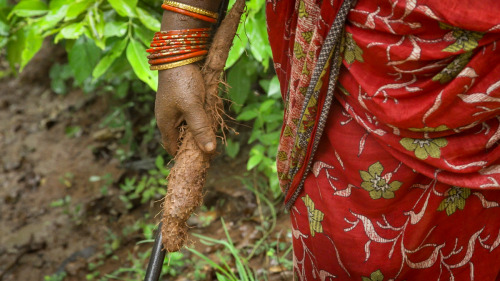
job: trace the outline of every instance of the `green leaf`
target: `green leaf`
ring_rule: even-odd
[[[145,46],[149,46],[152,38],[153,38],[154,34],[154,32],[148,29],[140,27],[141,26],[134,26],[134,37],[142,42]]]
[[[68,54],[68,60],[75,77],[76,82],[80,84],[91,75],[94,68],[98,61],[101,52],[99,48],[97,47],[93,41],[82,35],[75,43],[71,49]]]
[[[48,30],[52,28],[65,17],[67,10],[68,12],[69,5],[64,5],[56,9],[52,10],[52,9],[42,18],[41,18],[39,22],[36,23],[36,26],[41,30]]]
[[[229,91],[229,96],[234,103],[239,106],[243,105],[247,99],[250,92],[252,79],[247,76],[247,66],[246,64],[247,60],[241,60],[231,68],[229,72],[227,77],[227,81],[230,86]]]
[[[136,17],[137,15],[136,7],[137,5],[137,0],[108,0],[108,1],[113,8],[120,16],[125,17]]]
[[[234,159],[237,155],[240,149],[240,143],[238,142],[236,142],[230,139],[227,139],[226,142],[226,153],[230,158]]]
[[[251,170],[255,167],[261,162],[263,158],[263,154],[259,153],[260,154],[255,154],[250,157],[247,163],[247,170]]]
[[[49,1],[49,7],[50,11],[51,11],[55,12],[60,9],[64,6],[66,6],[72,3],[71,1],[65,0],[53,0]]]
[[[237,116],[236,120],[244,121],[248,121],[253,119],[257,117],[259,113],[258,111],[254,109],[255,110],[247,110],[245,109],[242,113]]]
[[[0,21],[0,36],[4,38],[6,38],[9,34],[9,28],[8,24],[7,24],[2,21]]]
[[[136,9],[139,17],[139,19],[144,26],[153,31],[159,31],[161,26],[161,24],[159,20],[155,17],[154,17],[145,10],[141,8],[137,7]]]
[[[249,23],[247,27],[248,31],[250,51],[256,60],[263,63],[266,69],[267,68],[271,54],[270,43],[269,45],[267,30],[266,26],[261,23],[265,21],[265,11],[263,10],[253,18],[249,18]]]
[[[272,106],[277,104],[277,101],[273,100],[266,100],[266,101],[262,103],[259,109],[260,112],[265,112],[269,110]]]
[[[265,6],[265,0],[249,0],[251,1],[247,1],[246,4],[248,10],[250,14],[256,13],[265,9],[261,9]]]
[[[95,79],[103,75],[108,69],[111,65],[123,52],[124,51],[128,41],[126,37],[125,39],[115,43],[113,47],[111,49],[107,54],[107,55],[102,58],[94,69],[92,73],[93,78]]]
[[[71,3],[65,18],[65,21],[67,21],[75,19],[81,14],[85,11],[86,11],[92,2],[92,0],[82,0],[84,1],[79,1]]]
[[[250,151],[250,157],[247,163],[247,170],[250,170],[256,166],[263,161],[265,157],[264,156],[265,147],[263,145],[259,144],[256,144]]]
[[[16,5],[9,14],[8,18],[10,18],[14,15],[16,15],[20,17],[28,17],[37,16],[45,14],[48,10],[47,6],[44,2],[37,0],[23,0]]]
[[[155,166],[159,169],[160,169],[164,168],[164,164],[165,165],[163,157],[160,155],[159,154],[155,160]]]
[[[105,49],[105,45],[103,36],[104,32],[104,24],[105,26],[104,17],[102,11],[98,11],[90,10],[87,14],[86,18],[88,23],[88,28],[90,32],[90,36],[89,37],[94,40],[97,46],[104,50]]]
[[[269,86],[267,90],[267,96],[270,97],[281,97],[281,89],[279,80],[277,76],[275,75],[271,80]]]
[[[17,64],[21,62],[21,57],[22,51],[25,47],[26,43],[25,29],[19,29],[11,38],[7,44],[7,58],[12,69],[14,69]]]
[[[34,28],[30,28],[27,32],[27,34],[26,41],[30,43],[26,45],[22,52],[21,57],[20,71],[22,71],[26,65],[39,50],[41,47],[44,39],[39,31]]]
[[[281,90],[279,81],[277,76],[275,75],[272,79],[268,80],[261,80],[260,79],[259,84],[264,90],[267,94],[267,96],[272,98],[277,99],[281,98]]]
[[[280,131],[277,131],[267,134],[260,135],[259,140],[265,145],[271,145],[276,144],[279,142],[279,138],[281,133]]]
[[[147,84],[155,91],[157,90],[158,77],[156,73],[152,72],[149,68],[148,62],[147,62],[145,49],[141,43],[134,39],[131,39],[130,43],[128,44],[126,54],[127,58],[133,69],[135,74],[139,77],[139,79],[143,81]]]
[[[106,22],[104,28],[104,35],[106,38],[111,37],[122,37],[127,32],[128,24],[127,22],[122,22],[112,21],[110,22]]]
[[[51,85],[51,89],[57,94],[66,94],[67,92],[66,81],[69,77],[73,75],[72,70],[71,70],[69,65],[67,64],[61,65],[57,63],[55,63],[51,68],[49,72],[49,74]]]
[[[228,69],[236,63],[243,53],[248,43],[248,39],[246,34],[245,33],[245,25],[244,23],[246,19],[246,15],[244,14],[241,21],[243,23],[238,26],[237,35],[234,37],[232,46],[229,53],[228,58],[226,62],[225,69]]]
[[[216,277],[217,281],[233,281],[227,277],[223,275],[218,272],[216,272]]]
[[[61,30],[56,36],[54,40],[55,43],[57,43],[62,39],[76,39],[80,37],[83,33],[85,29],[85,28],[82,22],[77,22],[64,27]]]

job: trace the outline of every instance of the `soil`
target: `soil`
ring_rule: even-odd
[[[44,280],[44,276],[49,276],[59,272],[67,272],[66,280],[87,280],[86,275],[92,273],[88,265],[102,258],[111,232],[120,235],[125,227],[129,227],[150,213],[147,223],[159,223],[160,202],[154,201],[143,204],[134,201],[134,208],[128,210],[119,198],[124,193],[119,187],[126,177],[139,176],[145,172],[137,167],[144,163],[154,163],[155,155],[146,155],[127,165],[120,163],[112,152],[123,145],[119,143],[121,133],[99,126],[110,109],[110,99],[107,95],[85,94],[76,88],[65,95],[57,95],[51,91],[48,70],[54,61],[64,60],[64,52],[54,47],[45,46],[19,77],[2,78],[0,85],[0,280]],[[238,159],[230,159],[220,154],[214,161],[208,173],[204,202],[213,218],[211,223],[202,225],[196,215],[190,219],[190,233],[196,233],[219,239],[226,239],[219,218],[223,216],[237,247],[242,248],[255,242],[262,235],[258,230],[261,225],[256,197],[236,177],[246,177],[246,162],[245,153],[241,153]],[[142,238],[140,232],[136,231],[126,236],[119,236],[119,246],[113,249],[113,255],[106,255],[99,269],[101,276],[126,265],[128,256],[148,251],[152,244],[137,244]],[[253,269],[268,271],[270,280],[290,280],[290,271],[271,270],[272,265],[266,260],[264,253],[251,261]],[[282,234],[282,240],[290,244],[290,239],[284,235],[289,229],[288,216],[280,212],[275,232]],[[212,254],[218,249],[200,244],[197,237],[190,235],[191,246],[208,255]],[[113,180],[106,193],[102,192],[103,181],[89,181],[90,177],[110,174]],[[165,280],[183,280],[193,268],[187,267],[179,277],[165,277]],[[78,125],[82,130],[72,136],[68,135],[67,128]],[[67,205],[54,208],[54,202],[62,202],[62,198],[70,198]],[[213,270],[206,267],[207,280],[215,280]],[[148,266],[144,260],[143,269]]]

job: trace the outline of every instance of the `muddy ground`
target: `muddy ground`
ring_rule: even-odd
[[[48,71],[53,61],[64,60],[64,52],[49,47],[42,50],[19,77],[7,77],[0,80],[0,280],[10,281],[25,280],[43,280],[47,276],[65,272],[67,276],[62,280],[93,280],[124,267],[130,267],[130,256],[137,256],[149,249],[151,244],[137,244],[144,238],[139,230],[130,231],[125,236],[123,230],[142,220],[151,224],[157,224],[160,202],[154,200],[141,204],[135,201],[132,208],[128,210],[119,196],[125,193],[118,187],[126,178],[141,176],[145,171],[133,163],[150,166],[157,155],[147,155],[126,166],[113,156],[113,151],[120,147],[120,133],[101,127],[101,122],[110,109],[110,99],[107,95],[85,94],[75,88],[66,95],[57,95],[51,91]],[[205,235],[218,239],[226,239],[219,218],[223,216],[237,247],[242,249],[256,242],[262,235],[260,228],[264,219],[255,194],[245,188],[237,177],[247,177],[245,156],[231,159],[221,154],[215,160],[211,168],[207,182],[205,204],[209,207],[197,212],[212,219],[199,224],[199,216],[191,219],[191,232]],[[266,272],[269,280],[289,280],[290,272],[270,262],[263,252],[250,262],[255,271]],[[278,224],[272,235],[289,244],[287,217],[278,203]],[[191,236],[191,246],[211,257],[221,248],[200,245],[198,238]],[[163,280],[191,280],[194,267],[186,265],[176,277],[165,276]],[[215,280],[214,270],[205,265],[201,270],[206,274],[205,280]],[[112,177],[106,182],[89,179],[108,174]],[[99,274],[93,279],[88,276],[97,270],[88,265],[98,263]],[[81,130],[69,137],[67,129],[78,126]],[[138,267],[147,268],[145,259]],[[101,191],[105,184],[109,185],[106,192]],[[190,253],[184,250],[185,257],[189,257]],[[138,277],[129,280],[143,280]]]

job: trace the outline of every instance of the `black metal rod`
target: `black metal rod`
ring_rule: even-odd
[[[155,239],[147,269],[146,274],[144,281],[158,281],[161,273],[162,267],[165,257],[166,251],[162,250],[163,246],[162,241],[162,235],[161,233],[162,223],[160,223],[156,232]]]

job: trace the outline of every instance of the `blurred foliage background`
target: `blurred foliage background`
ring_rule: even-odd
[[[64,64],[54,64],[50,70],[51,86],[55,93],[64,95],[73,87],[80,87],[85,93],[96,92],[109,95],[120,104],[111,112],[108,120],[102,125],[114,127],[124,127],[126,132],[123,142],[130,144],[130,150],[125,153],[121,152],[119,156],[122,161],[136,153],[134,149],[139,145],[135,142],[130,122],[124,112],[129,108],[141,106],[142,113],[152,118],[142,130],[151,133],[155,130],[152,105],[157,84],[157,73],[149,70],[145,51],[154,33],[159,30],[162,10],[158,8],[162,2],[157,0],[54,0],[22,0],[13,6],[6,0],[0,0],[0,47],[5,49],[5,54],[10,66],[10,73],[3,73],[3,76],[20,72],[40,49],[45,38],[64,47],[67,53],[68,62]],[[238,121],[245,122],[253,127],[248,143],[253,144],[249,153],[248,170],[256,169],[267,177],[271,193],[277,198],[280,194],[274,165],[283,110],[280,100],[279,83],[271,66],[271,52],[268,41],[265,20],[265,0],[250,0],[232,47],[226,66],[228,86],[225,90],[232,103],[229,107],[230,114]],[[237,138],[228,138],[226,150],[228,156],[236,158],[243,143]],[[151,135],[142,139],[151,142]]]
[[[64,47],[67,54],[67,62],[55,63],[49,71],[52,91],[63,96],[73,89],[80,88],[87,94],[107,95],[113,104],[100,126],[123,130],[122,146],[114,151],[114,156],[124,163],[133,158],[142,158],[153,155],[156,159],[155,168],[136,178],[128,178],[120,187],[124,192],[120,199],[127,204],[140,197],[142,203],[161,197],[165,192],[165,176],[169,174],[164,164],[170,159],[158,145],[154,150],[140,149],[159,139],[154,116],[154,98],[157,85],[157,73],[149,70],[145,51],[154,33],[159,30],[162,11],[161,0],[24,0],[14,3],[7,0],[0,0],[0,45],[1,55],[6,57],[10,70],[1,72],[0,76],[17,76],[46,42]],[[247,129],[247,134],[237,134],[232,131],[226,132],[225,155],[231,158],[244,158],[247,163],[248,176],[241,180],[254,191],[272,211],[272,221],[277,219],[274,208],[281,198],[276,171],[275,161],[283,114],[279,83],[271,63],[271,51],[268,40],[265,19],[265,0],[249,0],[226,65],[227,86],[221,86],[221,94],[228,98],[227,111],[233,120],[228,124],[243,124]],[[237,261],[241,257],[238,275],[217,262],[210,265],[218,268],[217,280],[255,280],[256,276],[246,263],[257,253],[262,252],[263,241],[273,229],[274,223],[263,225],[264,239],[255,246],[249,255],[240,257],[230,239],[215,241],[204,239],[206,243],[221,243]],[[124,268],[115,272],[115,276],[142,274],[142,264],[134,261],[138,259],[143,262],[148,256],[144,253],[131,260],[131,268]],[[154,225],[137,224],[134,229],[144,231],[145,240],[151,239]],[[88,276],[87,280],[108,280],[98,274]],[[182,262],[182,255],[170,256],[171,263]],[[60,202],[55,202],[54,207],[66,205],[71,198],[65,198]],[[64,280],[62,276],[46,276],[44,280]],[[174,267],[166,265],[163,274],[171,274]],[[68,137],[78,132],[78,128],[68,128]],[[141,116],[139,126],[130,116]],[[263,252],[270,251],[277,245],[269,246]],[[110,250],[114,240],[110,236]]]

